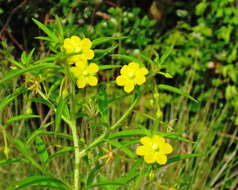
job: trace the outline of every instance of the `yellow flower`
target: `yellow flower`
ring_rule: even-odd
[[[77,84],[78,88],[84,88],[87,84],[91,86],[96,86],[98,82],[98,80],[96,76],[95,76],[99,69],[98,65],[94,63],[89,64],[86,62],[76,62],[76,66],[70,68],[71,72],[74,74],[77,79]]]
[[[77,36],[73,36],[69,38],[66,38],[64,41],[63,48],[64,48],[66,53],[79,53],[75,55],[73,55],[67,59],[67,60],[69,64],[73,64],[80,61],[85,62],[88,60],[92,59],[94,56],[94,51],[90,49],[92,45],[92,41],[91,43],[90,39],[86,38],[81,39]]]
[[[135,85],[139,85],[143,84],[146,80],[145,75],[148,74],[148,70],[144,67],[140,67],[138,63],[134,62],[132,62],[128,64],[130,65],[125,65],[121,68],[120,72],[121,76],[120,74],[116,79],[116,81],[117,85],[122,86],[124,86],[124,91],[128,93],[132,92],[135,86]]]
[[[152,164],[156,162],[161,165],[162,165],[166,164],[167,160],[167,156],[165,155],[172,153],[173,149],[171,145],[165,142],[165,140],[163,137],[156,135],[157,136],[150,137],[146,136],[140,139],[140,141],[142,144],[142,146],[137,147],[136,152],[136,154],[140,156],[144,156],[145,163]]]

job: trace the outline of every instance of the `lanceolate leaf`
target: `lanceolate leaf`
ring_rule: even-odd
[[[125,36],[119,36],[117,37],[104,37],[96,39],[92,41],[93,45],[93,47],[94,47],[101,44],[115,40],[120,40],[128,38]]]
[[[32,19],[37,26],[49,36],[52,40],[52,41],[57,42],[58,41],[57,37],[54,32],[53,32],[46,26],[40,22],[35,19]]]
[[[11,163],[22,162],[26,162],[28,161],[22,158],[13,158],[11,159],[0,160],[0,165],[11,164]]]
[[[182,90],[179,89],[175,87],[168,85],[163,84],[159,84],[158,87],[159,89],[168,91],[179,94],[180,95],[184,96],[197,103],[198,103],[198,101],[187,93],[182,91]]]
[[[7,124],[13,123],[13,122],[25,119],[37,118],[41,118],[40,117],[39,115],[26,114],[22,114],[24,115],[20,115],[13,117],[7,121]]]
[[[55,65],[55,64],[46,63],[42,63],[42,64],[33,65],[29,67],[26,68],[13,70],[7,73],[5,77],[4,77],[0,80],[0,84],[1,84],[13,78],[23,74],[24,73],[31,71],[35,71],[49,68],[60,68],[60,67]]]
[[[48,160],[49,155],[48,154],[45,143],[44,143],[43,139],[39,136],[38,135],[35,139],[36,146],[37,150],[37,152],[39,156],[41,163],[46,164]]]
[[[70,190],[70,187],[69,187],[64,183],[60,180],[56,178],[44,176],[30,176],[32,177],[28,177],[20,181],[19,181],[12,185],[7,188],[6,190],[16,190],[23,189],[23,188],[35,186],[40,187],[44,187],[55,188],[61,190]]]
[[[15,93],[12,94],[4,98],[0,101],[0,111],[8,104],[18,96],[21,94],[25,93],[26,91],[27,93],[27,89],[25,88],[18,88]]]

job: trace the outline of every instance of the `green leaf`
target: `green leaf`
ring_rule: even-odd
[[[12,101],[18,96],[21,94],[25,93],[26,91],[27,93],[27,89],[25,88],[18,88],[15,93],[12,94],[2,99],[0,103],[0,111],[7,105]]]
[[[0,160],[0,165],[11,164],[11,163],[20,162],[26,162],[26,160],[22,158],[14,158],[10,159]]]
[[[72,140],[72,136],[70,135],[68,135],[64,133],[54,132],[48,131],[44,131],[41,129],[37,129],[39,130],[34,131],[31,135],[27,140],[26,143],[29,144],[31,143],[33,139],[37,137],[39,135],[50,135],[59,136],[67,139]]]
[[[158,74],[162,75],[167,78],[173,78],[173,76],[168,73],[166,73],[159,71]]]
[[[113,37],[103,37],[96,39],[92,41],[93,47],[94,47],[101,44],[115,40],[122,40],[128,38],[125,36],[121,36],[115,37],[117,36]]]
[[[5,77],[4,77],[0,80],[0,84],[1,84],[7,81],[24,73],[31,71],[36,71],[44,69],[51,68],[59,69],[60,67],[53,64],[47,63],[43,63],[41,64],[33,65],[29,67],[26,68],[13,70],[7,73]]]
[[[122,144],[120,142],[107,140],[105,141],[107,142],[113,146],[117,148],[123,152],[127,155],[132,159],[135,159],[136,157],[135,153],[130,150],[130,149],[126,147]]]
[[[37,20],[33,18],[32,17],[33,22],[43,31],[51,38],[51,41],[58,42],[58,38],[57,37],[54,33],[55,32],[53,32],[46,26]]]
[[[37,152],[39,156],[40,160],[43,164],[46,164],[48,160],[49,156],[47,151],[46,146],[44,142],[40,136],[36,136],[35,140]]]
[[[65,147],[51,155],[49,157],[47,162],[51,161],[52,160],[56,157],[61,155],[67,152],[70,152],[75,150],[75,147],[71,146],[67,146],[69,147]]]
[[[41,166],[36,162],[32,156],[32,154],[27,145],[22,141],[18,139],[13,139],[16,146],[16,147],[21,154],[28,160],[29,160],[31,164],[42,172],[43,172],[43,170]]]
[[[104,180],[104,181],[94,184],[88,186],[88,188],[97,187],[106,186],[110,185],[115,186],[125,186],[128,184],[123,183],[119,181],[120,182],[109,180]]]
[[[99,69],[102,70],[112,69],[116,68],[120,68],[122,66],[120,65],[99,65]]]
[[[172,158],[168,159],[168,161],[166,165],[179,161],[188,159],[197,157],[202,156],[206,156],[203,154],[188,154],[184,155],[178,155]],[[163,167],[163,165],[158,165],[158,168]]]
[[[7,124],[13,123],[13,122],[25,119],[37,118],[41,118],[40,117],[39,115],[25,114],[21,114],[23,115],[20,115],[13,117],[7,121]]]
[[[35,186],[40,187],[46,187],[55,188],[61,190],[70,190],[70,187],[69,187],[60,180],[56,178],[44,176],[30,176],[32,177],[28,177],[20,181],[19,181],[12,185],[7,188],[6,190],[18,190],[23,188]]]
[[[197,103],[199,102],[187,93],[185,92],[184,92],[181,90],[175,87],[169,85],[159,84],[158,87],[159,89],[168,91],[179,94],[180,95],[184,96]]]
[[[94,57],[93,61],[98,61],[111,52],[119,46],[117,45],[111,47],[109,48],[101,50],[103,49],[96,49],[94,50],[96,54],[95,59]]]
[[[120,54],[112,54],[111,56],[114,58],[120,59],[130,62],[136,62],[140,64],[140,65],[144,65],[141,63],[141,61],[134,57]]]
[[[61,18],[56,15],[55,17],[56,21],[59,34],[60,41],[62,41],[63,43],[64,37],[64,31],[62,22]]]
[[[159,61],[160,64],[162,65],[168,57],[169,57],[173,50],[174,45],[173,45],[168,49],[167,49],[163,55],[161,57]]]
[[[87,178],[86,185],[88,186],[92,184],[94,179],[97,175],[103,165],[102,164],[98,164],[97,162],[97,164],[90,172]]]

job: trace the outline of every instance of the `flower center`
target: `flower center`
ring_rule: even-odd
[[[82,75],[87,76],[88,75],[88,71],[86,70],[85,69],[82,73]]]
[[[76,47],[75,48],[75,52],[80,53],[82,52],[82,48],[78,46]]]
[[[128,72],[128,77],[130,78],[134,78],[135,75],[134,72]]]
[[[152,148],[153,150],[157,150],[158,149],[158,145],[156,144],[152,144]]]

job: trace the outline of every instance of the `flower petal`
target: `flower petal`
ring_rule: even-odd
[[[72,36],[70,39],[72,44],[76,44],[79,45],[81,41],[81,39],[77,36]]]
[[[120,86],[124,86],[126,79],[123,75],[119,75],[116,79],[116,84]]]
[[[161,165],[163,165],[167,163],[167,156],[162,154],[156,153],[155,156],[156,162]]]
[[[168,154],[172,153],[173,149],[171,145],[167,143],[164,143],[160,145],[159,148],[159,152],[162,154]]]
[[[139,70],[137,70],[136,74],[141,75],[146,75],[150,72],[144,67],[140,68]]]
[[[86,80],[87,80],[87,83],[91,86],[96,86],[98,82],[98,79],[94,76],[88,76]]]
[[[77,84],[78,88],[84,88],[86,85],[87,81],[85,77],[80,77],[79,79],[78,77]]]
[[[89,64],[87,69],[88,71],[88,73],[93,74],[97,73],[99,70],[99,68],[97,64],[93,63],[92,63],[90,64]]]
[[[161,145],[165,143],[165,139],[162,137],[158,135],[156,135],[152,137],[152,140],[154,144],[156,144]]]
[[[135,62],[130,62],[128,66],[129,66],[129,68],[135,72],[135,71],[139,69],[139,64]]]
[[[126,75],[128,72],[128,67],[129,66],[125,65],[121,68],[120,73],[122,75]]]
[[[147,136],[143,137],[140,139],[140,141],[141,143],[147,147],[153,148],[152,147],[152,145],[153,143],[151,138]]]
[[[148,153],[149,149],[145,146],[139,146],[138,148],[137,146],[136,153],[137,155],[142,156],[143,156]]]
[[[151,164],[155,162],[156,160],[155,152],[151,152],[147,153],[145,156],[144,154],[144,159],[146,163]]]
[[[124,87],[124,91],[128,93],[132,92],[134,89],[134,84],[130,82],[126,82],[128,83],[125,83]]]
[[[83,38],[81,41],[82,48],[85,49],[90,49],[92,45],[92,43],[90,39],[88,38]]]
[[[146,80],[145,76],[143,75],[137,75],[135,78],[135,83],[139,85],[143,84]]]
[[[84,55],[86,59],[91,60],[94,56],[94,51],[92,50],[85,50],[83,51],[83,55]]]

